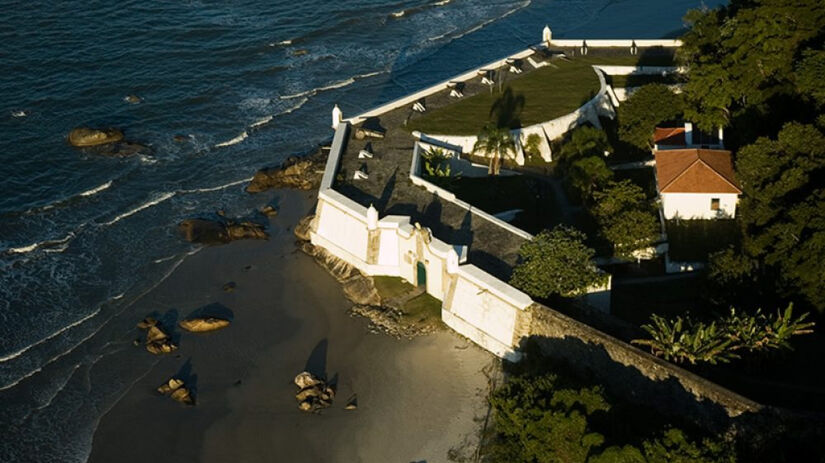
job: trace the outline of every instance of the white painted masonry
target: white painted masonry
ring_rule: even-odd
[[[734,218],[738,199],[738,195],[734,193],[661,193],[664,216],[668,219],[680,218],[687,219],[701,219]],[[719,200],[719,206],[718,210],[711,210],[711,203],[714,198]]]

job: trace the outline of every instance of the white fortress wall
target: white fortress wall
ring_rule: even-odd
[[[681,73],[685,71],[684,68],[673,66],[630,66],[608,65],[593,65],[598,69],[608,75],[665,75],[675,73]]]
[[[624,47],[629,48],[635,45],[637,47],[680,47],[683,41],[676,39],[552,39],[550,44],[560,47],[580,47],[584,45],[588,47]]]

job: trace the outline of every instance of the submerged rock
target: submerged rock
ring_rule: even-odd
[[[224,328],[230,325],[230,321],[223,319],[212,317],[204,317],[200,318],[195,318],[184,320],[179,323],[179,326],[183,329],[190,332],[206,332],[213,331]]]
[[[72,130],[68,136],[68,140],[71,145],[77,147],[86,147],[95,146],[117,142],[123,140],[123,134],[121,130],[115,128],[97,129],[85,127],[80,127]]]
[[[234,281],[226,282],[223,286],[223,290],[226,292],[232,292],[236,289],[237,285]]]
[[[187,241],[196,243],[211,244],[220,244],[227,243],[234,240],[247,239],[268,239],[268,235],[265,231],[263,225],[247,221],[238,222],[232,221],[221,221],[202,219],[187,219],[178,224],[178,229]]]

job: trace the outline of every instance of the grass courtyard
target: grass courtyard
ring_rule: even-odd
[[[406,128],[432,134],[476,135],[490,119],[491,108],[509,86],[516,98],[523,97],[523,107],[512,115],[510,128],[518,128],[550,120],[573,111],[593,97],[599,91],[599,80],[591,65],[577,60],[568,61],[554,60],[555,66],[547,66],[515,77],[511,74],[503,74],[508,77],[500,92],[496,84],[492,90],[462,99],[442,108],[435,109],[409,121]]]

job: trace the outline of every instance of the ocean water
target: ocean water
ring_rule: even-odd
[[[685,10],[701,5],[698,0],[482,0],[352,0],[344,2],[263,0],[212,1],[0,1],[0,236],[0,461],[85,461],[98,420],[154,360],[135,360],[129,339],[136,315],[131,304],[200,248],[180,240],[174,227],[181,219],[224,209],[232,216],[250,215],[263,201],[242,192],[254,170],[312,150],[330,138],[329,118],[334,103],[349,116],[538,42],[544,25],[549,24],[557,37],[652,38],[678,35]],[[152,156],[110,158],[69,148],[64,138],[72,128],[80,125],[120,127],[129,139],[151,146]],[[123,98],[136,94],[143,102],[131,105]]]

